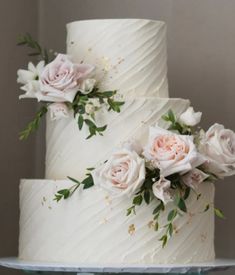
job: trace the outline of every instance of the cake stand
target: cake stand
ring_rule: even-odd
[[[49,275],[55,274],[59,275],[66,274],[66,275],[73,274],[127,274],[133,275],[134,274],[197,274],[207,274],[212,271],[222,271],[226,270],[230,268],[235,268],[235,259],[218,259],[212,262],[205,263],[178,265],[138,265],[108,266],[69,264],[48,263],[36,262],[22,261],[15,257],[13,258],[0,258],[0,266],[15,269],[21,270],[27,273]]]

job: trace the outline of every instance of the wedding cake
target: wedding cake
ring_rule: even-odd
[[[215,258],[214,247],[214,210],[211,206],[214,202],[214,184],[209,181],[202,182],[195,192],[190,193],[186,201],[187,211],[182,212],[182,203],[179,210],[170,211],[175,202],[168,197],[166,205],[160,204],[165,209],[159,217],[159,228],[153,217],[153,212],[157,213],[155,201],[148,199],[148,191],[143,196],[147,203],[138,200],[138,196],[134,203],[136,208],[130,208],[134,194],[124,185],[119,185],[119,181],[112,182],[119,187],[117,196],[113,196],[113,188],[101,188],[105,181],[86,189],[78,188],[69,199],[55,200],[55,195],[61,190],[70,190],[74,183],[68,177],[76,179],[79,184],[86,176],[89,167],[94,180],[101,174],[91,169],[100,165],[108,165],[110,156],[116,148],[120,148],[125,145],[120,154],[127,154],[127,148],[133,148],[132,140],[137,140],[143,148],[148,141],[150,133],[156,125],[156,130],[167,128],[168,122],[162,118],[169,110],[178,118],[189,109],[190,101],[181,99],[172,99],[168,97],[166,40],[166,26],[164,22],[139,19],[113,19],[109,20],[91,20],[74,22],[67,24],[67,53],[74,64],[92,64],[95,68],[96,85],[103,91],[117,90],[117,99],[125,102],[117,112],[111,111],[103,106],[97,108],[95,119],[97,125],[107,125],[107,129],[100,135],[95,135],[86,139],[92,129],[84,126],[78,129],[77,116],[71,112],[65,113],[62,107],[56,111],[65,116],[61,119],[53,119],[51,113],[47,113],[46,140],[46,179],[22,179],[20,185],[20,220],[19,259],[30,261],[110,265],[115,264],[156,264],[187,263],[211,261]],[[168,231],[171,236],[166,243],[165,224],[174,219],[169,225]],[[160,190],[163,202],[169,194],[164,187]],[[123,163],[116,171],[112,170],[110,177],[126,168]],[[136,167],[143,167],[143,163],[138,159],[132,173],[137,173]],[[43,71],[40,85],[48,85],[48,79],[43,82]],[[135,210],[137,214],[125,215],[128,208],[130,212]],[[144,148],[143,156],[149,156],[148,148]],[[123,189],[128,190],[123,197],[119,194]],[[136,154],[128,151],[128,155],[137,158]],[[136,175],[129,173],[126,180]],[[65,191],[58,193],[67,198]],[[190,149],[187,147],[184,152],[188,153]],[[127,159],[127,165],[133,163]],[[141,173],[138,180],[142,182]],[[170,172],[163,175],[169,176]],[[48,96],[49,92],[43,94]]]

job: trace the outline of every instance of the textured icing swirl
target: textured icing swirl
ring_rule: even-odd
[[[100,82],[101,89],[108,90],[117,89],[120,94],[136,97],[141,96],[168,97],[167,71],[166,34],[166,27],[165,22],[139,19],[111,19],[107,20],[91,20],[74,22],[67,25],[68,36],[67,37],[67,51],[76,62],[82,62],[96,64],[96,76]]]
[[[214,259],[214,216],[212,207],[207,213],[202,213],[206,205],[214,201],[214,185],[210,183],[203,183],[198,191],[203,194],[198,201],[193,191],[187,201],[188,213],[182,217],[178,217],[175,222],[175,233],[163,250],[162,244],[159,240],[165,230],[162,226],[166,223],[166,215],[160,221],[161,226],[158,232],[154,231],[151,227],[153,203],[148,206],[144,204],[137,209],[137,215],[126,217],[126,210],[130,205],[130,199],[126,197],[111,199],[106,192],[96,187],[76,193],[67,201],[53,202],[54,195],[58,189],[71,187],[71,182],[64,180],[60,181],[46,180],[22,180],[20,188],[20,205],[21,209],[20,228],[19,257],[24,260],[85,264],[129,264],[134,263],[152,264],[187,263],[211,261]]]

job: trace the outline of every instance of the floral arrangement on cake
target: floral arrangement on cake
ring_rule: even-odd
[[[212,182],[235,174],[235,133],[219,124],[214,124],[206,132],[198,126],[201,120],[202,112],[194,112],[191,106],[177,118],[172,109],[161,118],[167,123],[168,127],[162,128],[157,125],[152,125],[149,129],[149,140],[144,144],[140,144],[138,140],[128,140],[119,147],[115,149],[108,159],[96,167],[88,168],[86,176],[82,182],[68,176],[73,184],[69,189],[59,190],[55,195],[54,200],[58,202],[62,199],[69,199],[77,189],[86,189],[96,186],[104,189],[114,197],[126,196],[130,198],[130,206],[127,210],[126,215],[136,215],[141,204],[154,205],[153,216],[153,227],[157,232],[160,227],[165,229],[160,241],[164,247],[174,232],[174,222],[175,218],[187,212],[187,200],[192,192],[196,194],[196,200],[200,199],[201,195],[198,191],[199,187],[207,181]],[[52,120],[56,120],[69,117],[72,113],[77,122],[79,131],[86,125],[89,131],[88,139],[98,134],[102,135],[108,125],[96,126],[96,112],[104,108],[110,111],[120,112],[124,102],[117,100],[117,91],[100,91],[97,79],[95,77],[95,66],[91,64],[75,63],[70,56],[63,54],[56,54],[41,47],[29,34],[28,34],[20,37],[18,45],[25,45],[35,50],[29,56],[38,56],[40,60],[36,66],[29,62],[27,70],[18,70],[17,82],[22,84],[21,88],[25,93],[20,98],[33,98],[41,102],[41,106],[34,119],[20,134],[20,139],[25,139],[38,128],[42,117],[49,111]],[[224,218],[222,211],[209,202],[201,212],[205,212],[212,208],[218,217]],[[166,224],[159,224],[162,212],[167,218]],[[166,210],[170,211],[165,215]]]
[[[72,111],[77,122],[80,131],[85,124],[89,130],[89,135],[87,139],[97,134],[102,135],[106,129],[107,125],[96,126],[95,113],[104,106],[110,111],[120,112],[120,108],[125,103],[116,99],[117,91],[100,91],[98,87],[98,83],[95,77],[95,66],[91,64],[74,63],[70,56],[63,54],[57,54],[52,51],[48,51],[40,46],[38,42],[33,39],[29,33],[19,37],[18,45],[25,45],[34,50],[29,56],[35,56],[39,57],[40,61],[36,66],[30,61],[27,70],[23,69],[19,69],[17,73],[18,75],[17,82],[23,85],[21,88],[25,93],[19,97],[20,99],[27,98],[34,98],[41,102],[41,106],[34,119],[20,134],[20,140],[27,139],[29,135],[38,128],[41,119],[49,110],[51,119],[55,120],[68,117]]]
[[[87,189],[95,185],[108,191],[112,197],[128,196],[133,202],[127,210],[127,215],[136,214],[139,207],[144,203],[148,205],[154,203],[155,207],[153,213],[154,228],[156,231],[161,227],[165,228],[165,232],[160,239],[164,247],[174,231],[173,226],[174,220],[177,216],[181,216],[187,212],[187,200],[191,192],[197,193],[196,199],[199,200],[201,195],[198,191],[198,187],[207,181],[214,182],[219,179],[235,174],[235,133],[229,129],[225,129],[223,125],[215,124],[209,128],[206,132],[198,126],[201,119],[202,112],[194,112],[191,106],[177,118],[171,110],[161,118],[168,123],[168,129],[163,129],[157,125],[149,127],[149,138],[147,143],[142,146],[135,140],[127,141],[114,151],[112,155],[103,163],[97,167],[88,169],[87,176],[81,183],[77,180],[69,177],[70,180],[74,182],[70,189],[65,189],[59,190],[55,196],[55,200],[68,199],[79,188]],[[165,210],[167,204],[171,205],[166,224],[159,224],[159,218]],[[212,208],[218,217],[224,218],[222,211],[211,204],[207,204],[201,212],[205,212]]]

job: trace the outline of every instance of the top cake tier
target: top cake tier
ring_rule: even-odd
[[[96,77],[99,81],[99,87],[104,90],[112,90],[117,89],[119,93],[126,97],[168,97],[167,69],[166,36],[166,26],[164,22],[141,19],[109,19],[105,20],[89,20],[72,22],[67,25],[68,36],[67,37],[67,53],[71,55],[74,61],[79,62],[90,63],[96,65]]]

